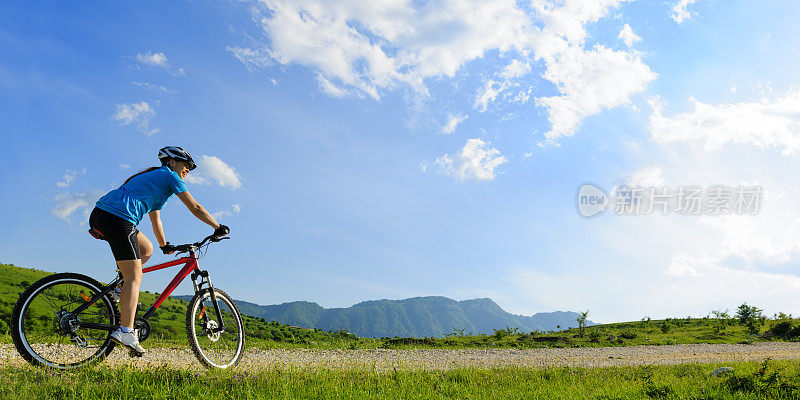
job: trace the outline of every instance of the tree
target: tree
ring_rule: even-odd
[[[746,302],[738,307],[736,317],[741,324],[746,326],[750,334],[757,334],[767,318],[762,315],[763,310],[755,306],[749,306]]]
[[[580,315],[575,319],[578,323],[579,327],[579,333],[580,337],[584,337],[584,330],[586,326],[586,322],[588,315],[589,310],[587,310],[584,312],[579,313]]]
[[[741,325],[746,325],[752,321],[762,316],[762,310],[755,306],[749,306],[746,302],[738,307],[737,312],[735,316],[739,321]]]

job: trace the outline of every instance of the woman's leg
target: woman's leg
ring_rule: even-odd
[[[137,236],[139,244],[140,251],[141,257],[141,265],[145,264],[151,256],[153,252],[153,245],[145,235],[140,231],[139,231]]]
[[[123,275],[124,283],[120,296],[121,316],[120,326],[132,329],[134,321],[142,277],[142,259],[117,261],[117,266]]]

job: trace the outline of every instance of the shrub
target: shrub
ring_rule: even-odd
[[[492,329],[494,330],[494,334],[492,335],[495,339],[499,340],[507,336],[508,334],[506,330],[504,329]]]
[[[766,332],[766,336],[772,337],[776,337],[786,339],[790,339],[797,338],[800,334],[800,327],[794,325],[789,321],[783,321],[778,323],[771,328]]]
[[[635,332],[631,331],[627,331],[622,333],[619,336],[625,339],[634,339],[638,337],[638,336]]]
[[[771,365],[771,361],[768,357],[762,364],[761,368],[756,372],[750,375],[740,376],[735,374],[729,377],[723,384],[734,393],[738,392],[758,394],[763,396],[759,398],[767,398],[767,396],[777,398],[798,398],[800,395],[800,386],[796,383],[798,376],[788,376],[784,370],[775,368]]]

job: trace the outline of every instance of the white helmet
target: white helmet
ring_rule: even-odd
[[[169,159],[173,159],[186,162],[189,164],[189,170],[192,170],[196,168],[196,165],[193,160],[191,156],[187,151],[180,147],[174,146],[168,146],[159,150],[158,157],[162,164],[162,165],[166,165]]]

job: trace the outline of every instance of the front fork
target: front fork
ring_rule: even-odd
[[[195,292],[199,294],[204,285],[209,289],[210,296],[217,321],[219,321],[219,326],[211,330],[214,333],[225,331],[225,326],[221,310],[220,310],[213,286],[210,281],[209,275],[207,271],[195,270],[191,276]],[[208,322],[207,314],[203,315],[204,322]],[[206,300],[201,300],[201,306],[205,307],[204,302]],[[201,278],[199,284],[197,278]]]

